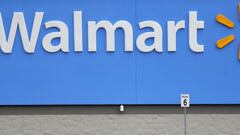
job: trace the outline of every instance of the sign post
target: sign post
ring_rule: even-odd
[[[181,107],[184,108],[184,135],[187,135],[187,132],[186,125],[187,127],[186,123],[187,125],[186,121],[187,113],[187,108],[190,107],[190,98],[189,94],[181,94]]]

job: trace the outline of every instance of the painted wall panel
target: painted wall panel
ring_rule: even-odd
[[[90,0],[86,1],[82,0],[47,0],[23,1],[3,0],[0,3],[0,10],[4,24],[5,30],[8,36],[13,14],[15,12],[23,12],[27,26],[28,33],[31,33],[32,25],[35,12],[45,12],[36,46],[36,51],[32,54],[27,54],[22,47],[21,37],[19,31],[17,32],[12,53],[10,54],[0,53],[0,105],[42,105],[65,104],[178,104],[180,101],[180,94],[188,92],[191,96],[191,102],[195,104],[239,104],[240,100],[239,69],[240,63],[237,59],[239,38],[239,21],[237,9],[238,1],[198,0],[191,1],[173,0]],[[124,51],[124,32],[120,29],[116,30],[115,42],[116,50],[113,52],[106,52],[106,31],[100,29],[97,34],[97,52],[88,52],[88,21],[99,21],[105,20],[114,23],[120,20],[126,20],[132,25],[134,40],[134,48],[132,52],[128,52]],[[69,32],[69,50],[68,54],[63,52],[49,53],[42,48],[42,40],[47,33],[59,31],[55,28],[45,29],[44,22],[55,20],[63,21],[68,26]],[[160,24],[163,30],[163,52],[158,52],[154,51],[146,53],[139,51],[135,42],[138,36],[143,33],[152,31],[152,29],[139,29],[138,22],[149,20],[155,21]],[[189,11],[197,11],[198,15],[198,20],[206,22],[204,30],[198,30],[198,40],[199,44],[204,44],[204,52],[198,53],[191,51],[189,47]],[[74,52],[73,23],[73,11],[82,11],[83,15],[83,52]],[[179,21],[184,19],[186,28],[177,32],[177,52],[168,52],[167,39],[167,21]],[[235,29],[230,29],[216,22],[215,18],[218,13],[222,13],[236,24]],[[234,34],[236,38],[233,42],[223,49],[216,48],[216,41],[230,34]],[[145,42],[150,46],[155,40],[150,39]],[[56,45],[59,43],[59,39],[55,39],[52,43]]]
[[[160,103],[167,104],[171,103],[174,104],[179,103],[179,95],[182,93],[189,93],[191,96],[191,102],[197,104],[222,104],[227,103],[232,104],[239,103],[240,100],[239,95],[239,62],[237,59],[237,51],[239,40],[237,39],[228,46],[221,50],[216,47],[216,41],[221,38],[230,34],[235,34],[236,38],[238,37],[238,16],[237,9],[238,1],[225,2],[213,0],[211,1],[203,1],[197,0],[189,2],[177,0],[170,1],[164,0],[159,1],[151,0],[147,2],[143,1],[137,1],[137,22],[148,19],[155,20],[162,25],[164,33],[163,41],[164,49],[164,53],[147,53],[149,54],[138,53],[137,57],[138,77],[138,103],[143,104],[156,104]],[[205,29],[198,31],[198,42],[205,45],[205,49],[204,53],[195,53],[190,50],[188,45],[189,37],[189,32],[188,11],[198,11],[198,20],[205,20]],[[167,52],[167,25],[166,21],[179,21],[181,20],[186,20],[186,28],[177,32],[177,51],[172,53]],[[236,23],[235,29],[230,29],[216,22],[215,17],[220,12]]]

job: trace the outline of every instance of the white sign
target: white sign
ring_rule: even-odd
[[[52,53],[60,51],[65,52],[69,52],[69,32],[73,31],[74,43],[74,51],[79,52],[83,52],[83,25],[82,14],[82,11],[73,11],[73,30],[69,30],[68,26],[65,22],[58,20],[52,20],[45,22],[43,22],[44,18],[44,12],[36,12],[32,25],[25,22],[25,17],[23,12],[14,12],[11,23],[8,35],[7,35],[5,31],[4,20],[0,11],[0,50],[4,53],[12,53],[12,51],[17,31],[19,29],[22,41],[23,49],[28,53],[34,53],[35,51],[37,42],[39,38],[39,34],[42,30],[42,25],[44,24],[45,30],[53,28],[60,29],[56,32],[51,32],[45,35],[42,39],[42,45],[44,50],[48,52]],[[88,52],[97,52],[97,33],[98,29],[105,29],[106,33],[106,51],[115,52],[115,31],[119,28],[123,29],[125,37],[125,46],[124,44],[125,51],[132,52],[134,43],[133,29],[132,24],[126,20],[121,20],[117,21],[113,24],[108,20],[101,20],[97,22],[93,20],[93,21],[84,22],[88,24],[87,32],[88,30]],[[197,18],[197,11],[189,11],[188,25],[187,27],[184,19],[178,22],[172,21],[167,21],[167,28],[168,52],[175,52],[177,47],[176,38],[177,40],[177,31],[184,29],[188,27],[189,32],[189,45],[190,49],[194,52],[204,52],[204,45],[197,42],[197,33],[198,29],[204,29],[204,21],[199,21]],[[147,28],[151,28],[154,30],[150,32],[144,32],[139,35],[136,40],[136,47],[142,52],[149,52],[154,51],[159,52],[163,52],[163,35],[162,26],[157,22],[153,20],[148,20],[137,23],[140,30]],[[150,45],[146,45],[145,41],[150,38],[154,38],[154,42]],[[58,45],[53,45],[51,41],[58,37],[60,41]],[[32,26],[31,34],[28,33],[27,28],[28,25]]]
[[[186,109],[186,107],[190,107],[190,98],[189,94],[181,94],[181,107],[185,107]]]

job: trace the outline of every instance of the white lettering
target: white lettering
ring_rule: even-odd
[[[62,50],[64,52],[69,52],[69,41],[68,41],[69,39],[68,34],[69,36],[68,29],[68,28],[66,24],[60,21],[50,21],[45,23],[45,27],[46,29],[53,28],[58,28],[59,30],[59,32],[52,32],[48,34],[44,37],[42,42],[43,46],[44,49],[48,52],[56,52],[60,50]],[[60,41],[58,45],[52,45],[52,43],[51,43],[53,39],[57,39],[55,38],[59,38]]]
[[[204,45],[202,45],[198,44],[197,39],[197,30],[199,29],[203,29],[204,27],[204,21],[197,21],[197,12],[195,11],[190,11],[189,14],[189,45],[191,50],[195,52],[203,52],[204,50]]]
[[[162,29],[160,25],[156,22],[152,21],[142,21],[144,22],[140,22],[139,25],[140,29],[147,28],[152,28],[153,30],[153,32],[146,32],[138,36],[137,41],[137,46],[140,51],[145,52],[149,52],[154,50],[158,52],[162,52],[163,51],[162,44]],[[152,45],[147,45],[146,46],[145,41],[150,38],[154,38],[154,41]]]
[[[185,28],[185,21],[181,20],[183,21],[179,21],[176,25],[174,21],[169,21],[168,24],[168,51],[174,51],[172,52],[176,51],[176,37],[177,31],[179,31],[181,29]]]
[[[29,38],[27,30],[25,21],[24,16],[22,12],[14,12],[12,21],[8,38],[7,40],[4,26],[1,13],[0,14],[0,47],[3,53],[10,53],[12,52],[13,44],[15,39],[17,28],[19,28],[23,46],[24,50],[28,53],[34,53],[41,25],[43,16],[45,14],[42,12],[36,12],[32,28],[31,36],[29,40]]]
[[[126,21],[120,21],[116,22],[113,26],[109,21],[101,21],[96,24],[96,22],[94,21],[89,21],[88,24],[88,49],[90,52],[94,52],[97,50],[96,43],[97,39],[96,34],[97,36],[97,30],[100,28],[104,28],[106,32],[107,48],[106,50],[109,51],[115,51],[115,31],[117,28],[121,28],[124,30],[125,38],[125,51],[133,51],[133,32],[132,27],[130,23]]]
[[[74,11],[74,48],[76,52],[81,52],[83,51],[82,40],[82,12],[80,11]]]

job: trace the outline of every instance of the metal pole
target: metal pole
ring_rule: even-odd
[[[184,135],[187,135],[187,131],[186,126],[187,126],[186,119],[187,115],[186,117],[187,113],[187,109],[188,108],[184,107]]]

